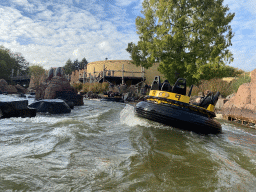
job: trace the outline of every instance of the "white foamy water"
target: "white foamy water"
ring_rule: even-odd
[[[147,120],[140,118],[136,116],[135,117],[134,107],[128,104],[124,107],[124,108],[120,113],[120,122],[123,124],[125,124],[129,126],[139,126],[137,125],[148,127],[151,125],[147,122]]]

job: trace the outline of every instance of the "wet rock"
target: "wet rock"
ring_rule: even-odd
[[[7,85],[9,86],[6,86],[6,92],[9,94],[14,94],[18,93],[18,91],[15,86],[11,85]]]
[[[1,101],[0,104],[0,118],[20,117],[35,117],[36,115],[36,109],[30,108],[28,106],[28,100],[19,100],[17,101]]]
[[[68,103],[71,108],[73,108],[75,106],[80,106],[84,104],[83,101],[83,96],[78,94],[72,90],[70,91],[57,91],[56,94],[56,98],[59,98],[63,100],[67,103]]]
[[[1,92],[5,92],[9,94],[14,94],[18,93],[18,92],[15,86],[11,85],[7,85],[9,84],[3,79],[0,79],[0,90]]]
[[[99,94],[95,93],[94,93],[91,91],[90,91],[86,93],[85,97],[88,98],[94,99],[98,98],[102,98],[101,97]]]
[[[70,113],[71,111],[70,107],[69,106],[64,100],[58,99],[42,99],[44,100],[39,100],[29,105],[29,107],[34,108],[38,111],[36,112],[47,112],[51,114],[55,114]]]
[[[18,93],[23,93],[24,95],[27,91],[27,89],[18,84],[16,86],[15,84],[16,90],[17,88]]]

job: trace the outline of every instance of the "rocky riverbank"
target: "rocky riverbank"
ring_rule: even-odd
[[[8,84],[4,79],[0,79],[0,93],[10,94],[14,94],[21,93],[23,94],[27,93],[27,89],[26,89],[20,85],[19,84],[15,85],[8,85]]]

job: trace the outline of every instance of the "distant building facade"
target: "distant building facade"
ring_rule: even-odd
[[[120,84],[124,83],[128,85],[136,84],[144,80],[147,84],[151,84],[155,76],[161,76],[163,79],[163,75],[157,70],[157,68],[159,64],[154,64],[151,68],[147,69],[145,69],[142,67],[138,67],[130,62],[132,61],[130,60],[104,60],[106,61],[101,61],[91,62],[87,64],[87,69],[73,71],[71,76],[70,79],[70,84],[75,83],[79,81],[84,83],[87,82],[101,82],[105,81],[109,82],[113,84]]]

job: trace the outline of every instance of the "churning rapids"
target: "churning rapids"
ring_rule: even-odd
[[[128,104],[90,100],[85,100],[84,106],[75,107],[70,114],[58,115],[37,114],[35,118],[13,118],[0,120],[0,191],[116,191],[252,191],[256,190],[256,130],[221,121],[224,133],[217,135],[210,135],[206,136],[169,127],[134,116],[134,107]]]

